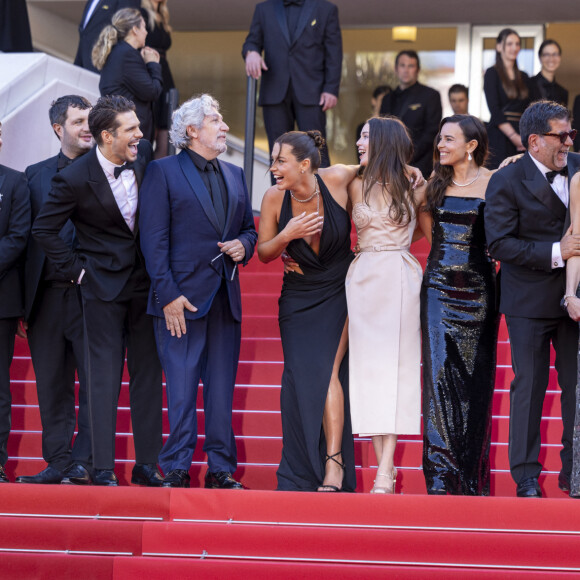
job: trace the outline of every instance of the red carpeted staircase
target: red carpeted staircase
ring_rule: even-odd
[[[540,482],[547,500],[517,500],[509,472],[507,454],[510,381],[512,377],[506,327],[502,320],[498,348],[498,366],[493,410],[492,493],[496,498],[426,497],[421,468],[421,437],[401,437],[396,454],[401,496],[377,497],[367,494],[305,494],[273,492],[281,447],[279,400],[282,355],[277,322],[277,301],[281,286],[282,263],[263,265],[255,257],[241,273],[244,311],[242,349],[234,401],[234,429],[237,437],[239,465],[236,475],[252,492],[140,489],[128,485],[134,457],[128,400],[128,383],[123,384],[119,406],[116,471],[124,487],[112,489],[7,484],[1,488],[0,543],[2,578],[70,577],[97,578],[164,577],[168,575],[215,578],[235,573],[244,577],[385,577],[387,567],[395,577],[458,578],[473,577],[518,578],[522,575],[577,576],[580,572],[580,503],[569,499],[557,486],[561,429],[559,391],[553,369],[544,408],[542,460],[545,470]],[[40,422],[32,367],[25,341],[18,339],[13,366],[13,419],[7,468],[9,476],[35,473],[45,466],[41,456]],[[355,439],[358,491],[367,493],[372,485],[376,462],[369,439]],[[200,444],[191,469],[192,485],[201,485],[205,471],[205,458]],[[419,243],[412,249],[424,265],[427,246]],[[201,434],[204,424],[200,390],[198,413]],[[169,432],[165,412],[164,433]]]

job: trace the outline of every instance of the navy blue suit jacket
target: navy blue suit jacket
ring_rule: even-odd
[[[140,221],[141,245],[151,283],[148,314],[164,318],[163,307],[183,294],[199,311],[195,313],[185,310],[185,318],[196,319],[206,315],[222,282],[222,276],[226,279],[231,311],[236,320],[241,321],[241,298],[238,272],[230,281],[235,263],[224,254],[217,258],[211,267],[210,262],[221,253],[217,243],[238,238],[245,248],[244,266],[252,256],[257,239],[251,205],[242,169],[227,162],[218,161],[227,188],[228,208],[224,230],[220,231],[212,200],[200,174],[186,150],[177,155],[149,163],[140,192]]]
[[[342,41],[337,6],[325,0],[305,0],[299,17],[295,37],[291,38],[288,28],[285,9],[282,0],[267,0],[256,6],[251,26],[242,50],[243,58],[249,50],[263,53],[268,70],[262,72],[259,100],[259,105],[273,105],[281,103],[285,97],[291,80],[298,102],[303,105],[319,105],[321,92],[328,92],[338,97],[342,66]]]
[[[24,174],[4,166],[0,164],[0,318],[15,318],[23,315],[23,299],[22,276],[23,256],[30,230],[30,209],[29,192]]]

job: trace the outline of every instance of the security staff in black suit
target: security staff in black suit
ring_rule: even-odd
[[[568,209],[570,176],[580,169],[580,155],[567,152],[572,144],[569,110],[555,102],[539,101],[529,106],[520,119],[520,135],[528,151],[521,160],[492,175],[486,191],[485,224],[486,236],[490,254],[501,262],[501,292],[500,311],[505,314],[511,346],[512,366],[515,376],[510,388],[510,416],[509,457],[511,474],[516,483],[518,497],[542,497],[538,481],[542,466],[538,460],[541,443],[540,428],[542,408],[549,377],[550,357],[550,340],[556,352],[556,368],[561,389],[561,406],[563,425],[562,469],[559,478],[560,489],[568,490],[572,464],[572,445],[577,374],[578,326],[559,305],[565,293],[565,261],[572,256],[580,255],[580,235],[571,235],[568,228],[570,222]]]
[[[411,164],[418,167],[427,179],[432,170],[433,143],[438,131],[442,115],[442,110],[440,94],[435,90],[418,82],[418,76],[420,69],[419,55],[414,50],[404,50],[397,54],[395,62],[395,70],[399,83],[398,87],[383,98],[380,111],[380,115],[394,115],[404,122],[411,134],[414,148],[414,152]]]
[[[295,129],[295,122],[300,130],[320,130],[325,138],[326,120],[325,111],[336,106],[339,92],[342,62],[342,41],[337,6],[325,0],[267,0],[257,4],[250,29],[242,49],[247,75],[257,79],[261,77],[259,104],[263,110],[265,127],[271,152],[275,140],[282,134]],[[330,165],[326,148],[322,154],[322,168]]]
[[[24,313],[22,279],[23,256],[30,229],[30,207],[29,192],[24,174],[0,165],[0,483],[9,482],[8,478],[4,470],[4,466],[8,458],[7,451],[7,444],[11,423],[11,404],[10,375],[9,371],[13,356],[16,333],[19,319]],[[0,122],[0,150],[2,146],[2,126]]]
[[[30,237],[26,253],[25,272],[25,325],[35,374],[39,408],[42,424],[42,451],[47,467],[35,475],[16,477],[16,483],[59,484],[72,463],[77,471],[86,472],[81,482],[90,483],[89,469],[91,461],[91,448],[85,373],[83,363],[84,357],[82,313],[76,285],[68,279],[50,262],[34,238]],[[60,154],[26,168],[26,174],[30,190],[32,222],[48,197],[53,176],[89,151],[95,143],[88,127],[88,115],[92,104],[82,96],[66,95],[53,102],[49,111],[51,125],[61,144]],[[60,236],[70,247],[74,247],[74,227],[69,220],[60,232]],[[75,409],[75,370],[79,371],[79,391],[78,433],[71,447],[77,419]]]
[[[88,0],[85,6],[79,28],[79,43],[74,62],[75,65],[82,67],[93,72],[98,72],[94,66],[91,57],[93,48],[98,38],[100,33],[106,25],[111,24],[111,20],[114,13],[120,9],[125,8],[140,8],[141,3],[140,0]]]
[[[35,221],[32,233],[50,259],[64,276],[81,286],[87,358],[85,362],[88,380],[89,409],[94,473],[93,484],[113,486],[119,484],[114,471],[117,406],[126,351],[130,379],[129,388],[136,461],[131,482],[159,487],[163,481],[156,465],[162,442],[162,397],[161,366],[157,355],[152,321],[146,312],[150,284],[139,245],[138,216],[138,189],[147,163],[152,157],[151,145],[143,140],[133,103],[120,96],[100,97],[89,114],[89,128],[98,145],[66,169],[54,176],[49,197]],[[74,224],[79,246],[74,252],[58,235],[69,218]]]

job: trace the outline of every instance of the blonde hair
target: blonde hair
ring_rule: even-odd
[[[167,6],[167,0],[161,0],[157,10],[154,6],[152,0],[141,0],[141,8],[147,12],[148,18],[148,26],[149,30],[153,30],[157,24],[162,26],[169,34],[172,30],[172,28],[169,23],[169,12]]]
[[[118,11],[113,15],[111,24],[106,26],[101,32],[92,50],[92,61],[97,70],[102,70],[113,47],[120,41],[124,40],[125,38],[135,26],[139,27],[143,18],[139,10],[131,8],[125,8]]]

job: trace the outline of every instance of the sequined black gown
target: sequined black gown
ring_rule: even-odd
[[[322,180],[318,178],[324,211],[324,223],[318,256],[303,239],[293,240],[287,247],[287,252],[300,266],[305,275],[291,273],[285,274],[279,305],[279,321],[284,357],[281,394],[281,407],[283,438],[282,458],[277,472],[278,490],[314,491],[322,484],[325,473],[326,444],[322,424],[323,413],[334,361],[347,316],[347,309],[344,281],[353,256],[350,247],[351,220],[348,214],[331,196]],[[342,445],[342,458],[346,466],[342,489],[351,492],[356,486],[353,437],[351,429],[348,384],[348,352],[340,367],[340,379],[344,393],[344,423]],[[291,198],[287,190],[282,207],[279,222],[280,232],[292,217]]]
[[[490,473],[489,461],[492,401],[495,377],[498,316],[496,305],[495,268],[486,251],[483,210],[485,203],[484,199],[446,196],[433,215],[433,238],[421,289],[421,314],[423,361],[423,427],[424,433],[423,468],[428,493],[442,493],[472,495],[489,495]]]

